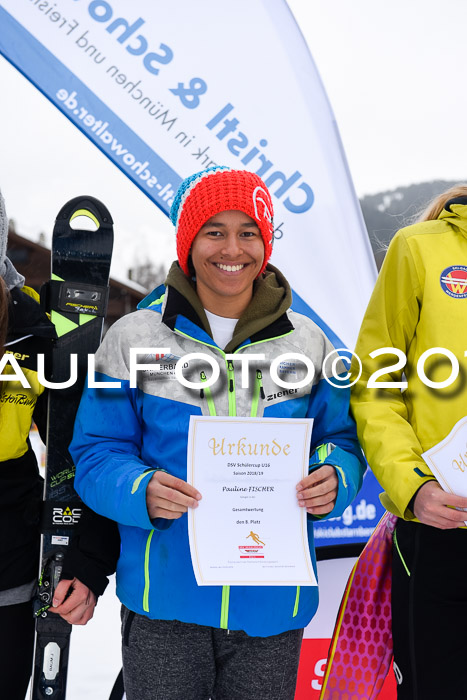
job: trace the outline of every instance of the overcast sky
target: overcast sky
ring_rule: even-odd
[[[467,180],[467,153],[466,128],[467,94],[465,83],[467,60],[467,2],[463,0],[351,0],[289,0],[289,4],[304,35],[319,70],[332,105],[343,141],[358,196],[413,183],[434,179]]]
[[[289,0],[289,4],[307,41],[322,78],[336,117],[358,196],[412,183],[435,179],[467,180],[467,144],[466,133],[467,91],[465,87],[467,3],[463,0],[394,0],[390,3],[374,0]],[[0,183],[10,216],[16,219],[18,231],[36,239],[40,229],[50,234],[55,216],[64,202],[79,193],[92,194],[107,203],[116,222],[117,244],[113,273],[123,277],[128,266],[145,260],[149,252],[152,260],[167,262],[175,256],[171,225],[149,200],[5,60],[0,57],[1,115],[0,144]]]

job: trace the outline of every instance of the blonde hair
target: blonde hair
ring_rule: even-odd
[[[433,220],[437,219],[448,201],[456,198],[463,197],[467,198],[467,184],[457,184],[435,197],[419,215],[416,220],[418,222]]]

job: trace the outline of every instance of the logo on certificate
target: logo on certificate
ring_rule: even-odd
[[[255,559],[264,558],[264,556],[261,552],[266,545],[260,538],[259,535],[251,530],[249,534],[246,537],[246,539],[250,538],[254,544],[248,545],[239,545],[238,549],[240,550],[240,559]]]

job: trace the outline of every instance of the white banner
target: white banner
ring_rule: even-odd
[[[175,3],[113,0],[3,0],[0,10],[0,51],[166,213],[181,179],[214,163],[252,170],[263,178],[274,196],[276,237],[272,262],[279,266],[291,283],[295,293],[294,308],[325,320],[332,340],[337,336],[352,348],[377,271],[347,167],[333,115],[306,44],[284,0],[238,0],[233,4],[216,0],[179,0]]]
[[[376,277],[375,264],[332,111],[307,47],[285,0],[178,0],[174,3],[151,0],[3,0],[0,9],[0,53],[18,69],[166,214],[181,179],[215,163],[258,172],[271,190],[275,208],[275,244],[272,260],[284,273],[294,289],[294,307],[315,319],[327,332],[332,341],[352,348]],[[339,566],[339,584],[331,601],[326,600],[307,630],[302,668],[296,697],[318,697],[329,636],[346,574]],[[332,521],[317,534],[317,545],[366,539],[366,530],[375,524],[376,507],[366,494],[358,505],[350,507],[339,522]],[[89,686],[77,693],[94,697]],[[79,684],[70,682],[70,694]]]

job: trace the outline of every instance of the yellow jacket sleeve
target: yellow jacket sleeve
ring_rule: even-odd
[[[359,335],[355,352],[362,362],[362,374],[353,389],[351,403],[360,441],[372,470],[386,492],[381,499],[385,507],[395,514],[406,519],[413,519],[414,515],[408,508],[408,504],[421,485],[433,477],[421,456],[422,448],[410,420],[410,369],[402,361],[400,369],[394,367],[399,360],[394,354],[385,354],[371,359],[370,353],[381,348],[397,348],[407,356],[416,333],[422,301],[423,286],[407,241],[403,231],[396,234],[389,248],[367,309]],[[409,388],[402,392],[400,387],[374,388],[368,386],[372,376],[379,369],[382,373],[372,379],[378,382],[409,382]]]

